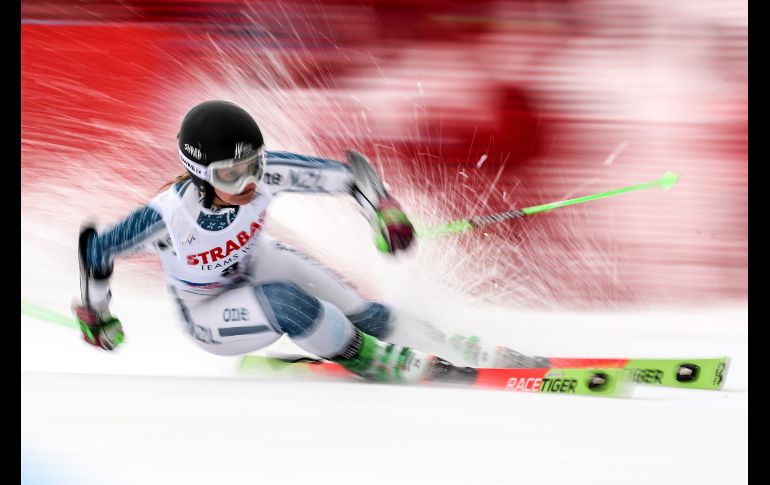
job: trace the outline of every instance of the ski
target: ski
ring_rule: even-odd
[[[636,383],[657,386],[709,390],[720,390],[724,385],[730,361],[730,357],[700,358],[578,358],[556,357],[537,357],[525,355],[506,347],[500,346],[489,349],[482,348],[479,338],[474,336],[468,338],[457,335],[450,340],[453,350],[460,353],[466,361],[483,363],[483,365],[500,368],[524,368],[541,367],[574,368],[596,367],[603,368],[621,368],[626,370],[632,380]]]
[[[615,367],[583,367],[563,368],[551,367],[549,368],[525,368],[511,369],[477,368],[476,378],[471,382],[459,385],[475,388],[494,389],[506,391],[585,395],[608,397],[627,397],[631,394],[633,385],[623,368]],[[309,376],[348,380],[361,379],[337,363],[299,356],[295,357],[288,356],[278,357],[247,355],[241,359],[239,373],[243,375],[275,372],[296,376]]]
[[[552,366],[564,368],[600,367],[613,368],[623,368],[630,374],[630,378],[635,382],[641,384],[671,387],[710,390],[720,390],[724,384],[730,361],[730,357],[682,359],[663,359],[657,358],[627,359],[563,358],[548,358]]]

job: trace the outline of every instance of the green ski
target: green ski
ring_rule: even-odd
[[[506,369],[476,368],[475,378],[470,382],[458,384],[465,387],[492,389],[517,392],[532,392],[610,397],[627,397],[631,394],[633,385],[628,374],[621,368],[614,367],[604,368],[528,368]],[[316,376],[347,380],[360,379],[337,363],[299,356],[274,357],[254,355],[246,355],[241,360],[239,374],[256,374],[274,372],[295,376]]]

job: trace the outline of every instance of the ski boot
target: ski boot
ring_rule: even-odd
[[[475,378],[475,369],[458,367],[441,358],[434,356],[409,348],[382,341],[374,337],[357,330],[352,342],[348,349],[340,355],[330,360],[338,363],[350,371],[368,380],[380,382],[403,383],[416,383],[424,381],[457,382],[473,382]]]
[[[550,362],[548,358],[537,356],[528,356],[507,347],[499,346],[489,348],[482,345],[479,336],[474,336],[466,337],[458,334],[451,336],[450,343],[452,349],[460,353],[464,359],[473,365],[478,367],[501,368],[543,368],[550,367]]]
[[[476,381],[478,373],[476,369],[472,367],[463,367],[454,365],[442,358],[434,356],[432,362],[430,373],[426,380],[438,382],[466,384],[472,384]]]

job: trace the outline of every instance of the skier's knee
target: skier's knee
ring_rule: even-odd
[[[350,315],[346,315],[353,325],[363,332],[379,339],[385,338],[391,333],[392,325],[391,310],[385,305],[375,302],[371,302],[363,311]]]
[[[322,311],[321,302],[315,297],[302,290],[298,285],[288,282],[275,282],[260,285],[255,288],[255,292],[265,311],[267,318],[277,331],[288,334],[292,338],[300,338],[313,332],[320,319]]]
[[[287,282],[277,282],[256,286],[255,291],[268,319],[279,333],[285,333],[301,348],[316,355],[323,357],[338,355],[347,349],[355,334],[355,329],[339,309],[330,303],[322,301],[306,292],[295,284]]]

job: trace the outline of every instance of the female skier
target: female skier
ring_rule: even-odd
[[[111,351],[123,341],[122,324],[108,309],[111,296],[108,282],[116,256],[143,251],[157,252],[160,258],[168,286],[190,335],[203,350],[222,355],[245,354],[265,347],[286,333],[299,347],[322,358],[335,361],[364,378],[392,382],[415,382],[423,380],[463,380],[474,372],[469,368],[455,367],[444,359],[380,340],[392,331],[391,311],[383,304],[367,301],[334,274],[300,252],[261,233],[265,213],[274,195],[282,191],[350,194],[359,202],[376,232],[378,248],[391,254],[410,248],[415,237],[412,224],[363,156],[348,151],[349,164],[279,151],[266,151],[259,126],[246,111],[227,101],[207,101],[192,108],[183,118],[177,138],[179,156],[186,170],[169,188],[101,234],[89,225],[82,228],[78,242],[81,273],[81,302],[73,308],[87,343]]]

